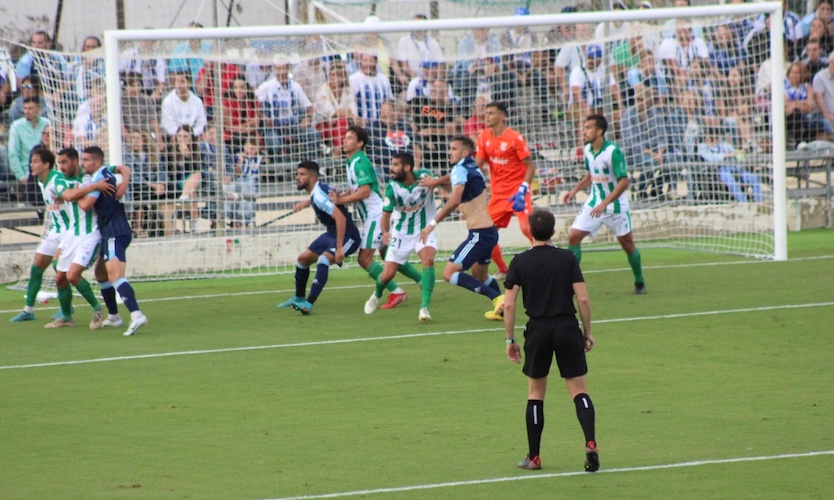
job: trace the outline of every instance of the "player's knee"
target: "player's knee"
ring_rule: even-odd
[[[331,257],[329,254],[323,254],[319,256],[317,260],[317,264],[320,265],[330,266],[332,262]]]
[[[370,266],[373,260],[373,253],[360,252],[357,261],[361,268],[366,269]]]
[[[67,275],[64,273],[57,273],[55,277],[55,282],[57,287],[60,288],[65,288],[69,283]]]

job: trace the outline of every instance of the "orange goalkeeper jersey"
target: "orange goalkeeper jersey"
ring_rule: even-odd
[[[491,127],[481,132],[478,138],[476,157],[487,161],[489,167],[492,199],[508,199],[516,193],[520,185],[524,182],[527,168],[522,161],[528,158],[531,154],[525,139],[520,133],[510,128],[506,128],[500,136],[494,137]]]

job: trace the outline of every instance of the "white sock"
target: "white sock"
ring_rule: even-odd
[[[23,311],[26,313],[33,314],[34,312],[34,307],[32,306],[25,305]]]
[[[131,312],[131,319],[134,320],[142,318],[144,316],[142,312],[140,310],[136,310],[136,311]]]
[[[117,314],[109,314],[108,317],[108,319],[112,322],[120,321],[121,319],[119,315]]]
[[[402,294],[405,293],[403,289],[402,288],[398,286],[392,293],[398,294]]]

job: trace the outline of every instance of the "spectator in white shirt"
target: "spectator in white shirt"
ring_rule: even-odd
[[[119,57],[120,63],[119,70],[122,75],[134,72],[140,74],[142,78],[142,93],[150,97],[154,102],[158,103],[162,100],[167,84],[167,66],[164,59],[152,57],[155,51],[155,41],[149,40],[144,40],[139,42],[133,47],[123,52]]]
[[[207,121],[205,109],[202,100],[191,91],[191,81],[189,72],[182,72],[174,75],[173,80],[174,88],[162,102],[161,113],[161,127],[168,137],[170,143],[181,125],[190,125],[194,135],[200,136],[205,128]]]
[[[445,58],[439,43],[424,30],[416,30],[404,36],[399,40],[397,52],[398,61],[395,65],[398,86],[405,90],[410,80],[420,75],[421,64],[425,61],[432,61],[441,63],[445,66]],[[418,14],[413,17],[414,21],[426,20],[426,15]]]
[[[657,59],[662,60],[668,69],[673,80],[673,86],[678,94],[683,91],[690,79],[690,69],[693,60],[698,59],[705,65],[709,65],[710,52],[705,42],[700,38],[694,37],[692,29],[685,21],[679,21],[676,26],[674,38],[667,38],[660,45],[657,52]]]
[[[377,57],[369,53],[361,53],[359,57],[360,69],[349,77],[351,90],[355,97],[358,116],[364,120],[378,120],[380,106],[385,101],[393,98],[392,86],[386,76],[378,72]]]

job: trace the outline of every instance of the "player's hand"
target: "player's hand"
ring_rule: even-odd
[[[382,243],[386,246],[390,244],[391,236],[389,232],[383,232],[381,236],[382,240]]]
[[[520,347],[517,343],[507,344],[506,350],[508,358],[515,363],[520,364],[521,362],[521,356]]]
[[[599,204],[593,208],[589,214],[590,216],[595,218],[599,217],[605,213],[606,205],[603,204]]]
[[[334,204],[338,204],[339,195],[337,194],[335,190],[331,191],[330,191],[328,195],[330,199]]]
[[[418,181],[418,186],[425,187],[433,188],[440,184],[440,179],[429,176],[423,176]]]
[[[311,204],[311,199],[307,199],[300,202],[299,202],[293,206],[293,211],[296,212],[306,208],[310,206]]]
[[[523,212],[526,206],[526,196],[528,191],[528,187],[523,183],[518,189],[517,193],[511,197],[509,201],[511,202],[513,211],[518,212]]]
[[[421,243],[426,244],[427,240],[427,239],[434,229],[434,226],[429,225],[421,231],[420,239]]]
[[[595,345],[595,340],[591,334],[587,332],[584,336],[585,340],[584,344],[584,348],[585,352],[587,352],[591,350]]]
[[[338,247],[336,250],[334,257],[334,261],[336,264],[341,266],[345,258],[345,254],[344,249],[343,247]]]
[[[109,183],[105,178],[95,183],[95,189],[105,195],[111,195],[116,193],[117,189],[115,185]]]
[[[575,193],[572,191],[570,191],[564,196],[563,200],[563,204],[566,205],[570,204],[573,199],[575,198]]]

